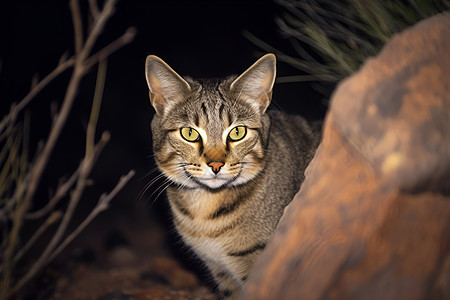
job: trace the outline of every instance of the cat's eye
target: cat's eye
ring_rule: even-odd
[[[236,126],[238,127],[234,127],[229,133],[228,138],[232,141],[238,141],[244,138],[247,132],[247,128],[244,126]]]
[[[190,142],[194,142],[198,141],[200,136],[198,132],[194,129],[193,128],[185,127],[186,128],[181,128],[180,132],[182,137],[186,140]]]

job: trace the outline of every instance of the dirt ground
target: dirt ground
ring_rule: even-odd
[[[113,211],[99,216],[62,254],[18,295],[18,299],[81,300],[133,300],[156,299],[187,299],[210,300],[215,299],[211,286],[207,286],[209,280],[207,275],[203,275],[201,264],[176,237],[171,240],[169,232],[170,228],[154,220],[154,216],[144,208],[134,216],[127,213],[121,214]],[[185,254],[186,259],[180,259],[179,253]]]

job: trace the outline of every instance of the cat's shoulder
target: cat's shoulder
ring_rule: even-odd
[[[294,130],[301,130],[310,131],[310,124],[306,119],[299,115],[288,114],[274,109],[266,111],[270,119],[271,125],[273,128],[277,128],[285,130],[293,129]]]
[[[272,137],[275,136],[280,136],[291,141],[295,140],[303,142],[307,141],[313,145],[317,144],[320,139],[320,124],[317,122],[309,122],[303,117],[299,115],[289,114],[276,110],[268,110],[267,113],[270,119],[270,129]]]

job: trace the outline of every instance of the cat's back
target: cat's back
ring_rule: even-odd
[[[264,170],[259,178],[255,181],[256,187],[252,192],[252,200],[248,208],[248,214],[253,217],[247,218],[242,228],[246,228],[244,235],[257,236],[262,232],[268,232],[272,233],[275,229],[286,205],[290,203],[294,196],[298,191],[304,179],[304,172],[308,164],[312,158],[319,140],[319,136],[317,132],[313,130],[308,122],[300,116],[294,115],[289,115],[279,111],[269,109],[266,113],[270,121],[269,137],[267,143],[265,160],[266,164]],[[271,237],[271,233],[265,236],[266,242]],[[252,238],[256,240],[259,238]]]
[[[267,114],[270,120],[270,124],[268,144],[266,150],[266,164],[261,181],[260,187],[264,190],[261,200],[258,205],[267,206],[270,212],[278,217],[284,208],[284,206],[288,204],[299,189],[301,184],[304,179],[304,172],[307,166],[314,154],[320,138],[320,136],[310,125],[305,119],[297,115],[291,115],[275,110],[268,110]],[[277,210],[279,213],[272,213]]]
[[[291,115],[275,110],[269,110],[267,113],[270,119],[269,153],[269,155],[276,156],[279,161],[296,163],[298,168],[303,170],[312,158],[319,142],[320,136],[317,129],[308,122],[302,117],[298,115]]]

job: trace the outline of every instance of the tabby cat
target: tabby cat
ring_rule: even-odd
[[[146,78],[150,92],[150,101],[156,112],[151,124],[156,165],[172,183],[167,192],[175,226],[184,241],[203,259],[216,280],[221,298],[234,299],[238,296],[252,266],[271,238],[286,206],[297,192],[304,178],[304,170],[314,154],[318,141],[318,135],[313,132],[303,118],[267,109],[270,103],[276,74],[276,59],[274,54],[266,54],[241,75],[219,80],[197,80],[180,76],[160,58],[151,55],[146,58]]]

